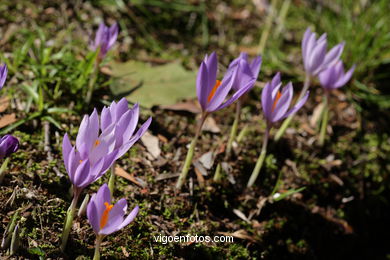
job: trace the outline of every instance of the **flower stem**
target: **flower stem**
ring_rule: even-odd
[[[115,162],[114,162],[111,167],[110,174],[110,176],[109,180],[108,185],[109,188],[111,193],[111,196],[112,198],[115,190],[115,177],[116,179],[115,172]]]
[[[237,134],[237,130],[240,117],[241,109],[241,104],[240,100],[237,100],[235,117],[234,120],[231,130],[228,142],[225,157],[226,160],[230,155],[232,148],[233,141],[235,140]]]
[[[94,69],[92,73],[91,77],[88,84],[88,90],[85,99],[86,104],[89,104],[91,100],[94,89],[95,82],[96,82],[99,69],[100,61],[99,57],[97,57],[97,58],[94,65]]]
[[[0,184],[1,184],[5,175],[7,171],[6,171],[9,161],[9,157],[7,157],[3,162],[1,165],[0,170]]]
[[[285,132],[292,120],[295,114],[296,113],[292,114],[284,120],[283,124],[281,126],[277,132],[275,136],[275,141],[278,141],[283,136]],[[304,85],[297,100],[297,102],[303,98],[307,91],[310,85],[310,75],[306,74]]]
[[[202,128],[203,125],[208,115],[207,113],[203,113],[198,125],[195,136],[191,143],[188,151],[186,157],[185,162],[180,175],[176,184],[176,190],[180,190],[186,179],[189,169],[191,165],[197,141],[200,135]]]
[[[71,231],[73,221],[76,209],[76,207],[79,197],[81,190],[74,188],[74,192],[72,201],[70,206],[67,211],[66,219],[64,225],[63,231],[61,239],[61,244],[60,248],[62,252],[64,252],[66,247],[70,231]]]
[[[329,115],[329,110],[328,106],[329,102],[329,94],[326,90],[326,94],[324,97],[324,102],[323,100],[324,106],[322,114],[322,119],[320,132],[319,143],[320,146],[323,146],[325,141],[326,131],[328,123]]]
[[[252,187],[255,182],[259,174],[263,164],[265,157],[267,149],[268,140],[269,138],[270,126],[267,126],[265,134],[264,133],[262,148],[261,152],[258,158],[254,169],[247,184],[247,187]]]
[[[103,236],[102,235],[98,235],[96,239],[95,246],[95,250],[93,260],[99,260],[100,258],[100,246],[103,239]]]
[[[221,165],[219,162],[218,165],[217,165],[213,179],[214,182],[218,183],[221,179]]]

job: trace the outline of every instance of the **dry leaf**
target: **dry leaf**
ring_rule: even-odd
[[[0,112],[4,112],[6,110],[9,105],[9,98],[5,96],[4,96],[0,98]]]
[[[312,127],[316,127],[317,124],[320,119],[323,109],[324,105],[325,104],[321,103],[319,104],[314,108],[313,113],[313,114],[310,119],[310,126]]]
[[[202,155],[198,160],[207,170],[211,169],[214,163],[214,161],[215,157],[213,152],[211,151]]]
[[[0,128],[2,128],[11,124],[15,122],[16,122],[16,118],[15,113],[11,113],[13,114],[8,114],[1,117],[0,120]]]
[[[178,103],[171,105],[160,106],[160,108],[167,110],[180,111],[186,111],[192,113],[197,114],[201,112],[201,109],[197,103],[193,101],[189,100],[190,101]]]
[[[205,185],[205,180],[202,174],[196,166],[195,168],[195,172],[197,177],[198,183],[199,181],[199,185],[202,189]]]
[[[217,125],[215,121],[212,117],[209,116],[205,121],[203,126],[202,129],[204,131],[208,131],[214,133],[220,133],[220,129]]]
[[[136,178],[128,173],[122,168],[118,166],[116,166],[115,169],[115,173],[116,175],[124,178],[132,182],[141,187],[144,187],[144,185],[143,185],[136,180]]]
[[[147,150],[152,156],[155,160],[156,159],[160,156],[161,152],[161,150],[159,147],[159,138],[155,136],[154,136],[148,132],[146,132],[141,138],[142,143],[144,144]]]

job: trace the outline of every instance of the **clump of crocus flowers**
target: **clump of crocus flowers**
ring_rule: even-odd
[[[87,216],[88,220],[92,227],[96,235],[95,251],[93,260],[97,260],[100,259],[100,247],[101,243],[105,236],[109,235],[123,228],[132,222],[137,215],[140,207],[136,206],[125,218],[125,216],[127,209],[127,201],[123,198],[118,201],[114,204],[111,204],[111,192],[107,184],[103,184],[99,189],[97,193],[92,196],[87,208]]]
[[[338,44],[331,49],[327,53],[327,36],[324,32],[317,40],[316,32],[312,32],[310,28],[305,31],[302,43],[302,55],[305,72],[305,76],[304,85],[299,95],[298,99],[301,99],[305,94],[309,88],[311,83],[312,78],[318,76],[318,74],[327,69],[339,61],[339,59],[343,51],[345,43],[343,42]],[[285,120],[277,133],[276,132],[275,139],[276,141],[281,138],[288,127],[294,115],[294,112]]]
[[[184,183],[191,165],[196,144],[201,132],[202,127],[207,117],[212,113],[228,106],[238,99],[252,88],[256,80],[258,72],[261,62],[255,62],[250,65],[248,63],[245,55],[241,56],[230,65],[228,71],[221,80],[217,80],[218,72],[218,63],[216,54],[214,51],[210,56],[206,55],[200,66],[199,71],[197,75],[196,88],[198,100],[202,110],[201,114],[201,118],[198,124],[195,135],[191,143],[180,175],[175,188],[180,189]],[[234,92],[228,99],[227,97],[232,88]]]
[[[68,210],[63,232],[62,239],[61,250],[65,249],[74,216],[77,203],[83,189],[103,176],[106,171],[112,166],[116,160],[128,151],[131,147],[147,130],[151,122],[150,117],[134,135],[134,132],[138,122],[139,112],[139,108],[136,104],[133,109],[129,109],[127,101],[123,99],[117,103],[115,101],[108,107],[104,107],[99,121],[99,116],[95,108],[91,115],[85,115],[81,123],[77,137],[75,146],[72,146],[67,134],[64,135],[62,148],[64,163],[70,179],[73,185],[73,200]],[[114,186],[114,180],[112,176],[110,180],[112,186]],[[113,176],[115,169],[112,169]]]

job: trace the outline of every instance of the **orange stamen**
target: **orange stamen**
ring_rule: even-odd
[[[221,84],[221,81],[220,80],[216,80],[216,82],[208,97],[208,102],[210,102],[213,97],[214,96],[216,91]]]
[[[79,163],[80,165],[83,161],[84,160],[79,160]]]
[[[96,148],[100,143],[100,141],[98,140],[96,140],[93,147]]]
[[[108,203],[109,202],[105,202],[104,204],[106,208],[103,213],[100,221],[100,229],[104,228],[106,225],[108,221],[109,213],[113,207],[113,205]]]
[[[278,91],[275,99],[273,104],[272,111],[273,112],[278,102],[281,97],[281,93],[282,92]]]

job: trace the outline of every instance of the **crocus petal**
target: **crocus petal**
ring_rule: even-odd
[[[110,114],[110,109],[106,107],[103,107],[101,115],[101,130],[104,131],[110,124],[111,126],[112,121],[111,112]]]
[[[120,143],[116,144],[116,148],[117,147],[125,142],[130,139],[134,132],[136,128],[138,122],[139,116],[139,106],[137,102],[132,109],[128,111],[123,115],[119,121],[117,126],[116,131],[117,139],[119,138],[121,141]]]
[[[102,44],[104,37],[106,33],[107,28],[103,22],[101,24],[100,22],[98,29],[96,33],[95,40],[93,47],[94,51],[95,50]]]
[[[66,133],[63,138],[62,147],[62,153],[65,167],[68,173],[69,171],[69,166],[68,168],[69,160],[69,156],[72,150],[72,146],[71,144],[68,136],[67,133]]]
[[[261,67],[262,63],[262,58],[261,56],[257,56],[257,57],[253,59],[252,64],[251,62],[250,67],[252,71],[252,73],[255,79],[257,80]]]
[[[285,114],[289,107],[290,106],[293,95],[293,88],[291,82],[289,82],[283,90],[281,96],[276,105],[272,113],[272,122],[276,122],[280,120]]]
[[[72,183],[74,183],[74,177],[76,170],[80,163],[80,158],[79,153],[75,151],[75,147],[73,147],[69,154],[68,163],[68,164],[66,167],[69,177]]]
[[[129,224],[134,220],[137,215],[139,211],[139,206],[137,205],[130,213],[125,219],[119,227],[119,229],[121,229]]]
[[[339,88],[345,85],[350,79],[354,71],[356,66],[354,65],[353,65],[350,70],[346,71],[348,72],[346,73],[336,82],[334,86],[335,88]]]
[[[74,180],[73,184],[77,187],[81,187],[81,184],[88,178],[90,170],[90,164],[88,159],[83,161],[82,161],[78,167],[77,168],[74,175]]]
[[[109,29],[109,34],[108,49],[109,49],[113,46],[116,41],[118,33],[119,28],[117,23],[114,23]]]
[[[246,86],[242,87],[232,95],[233,96],[226,101],[226,102],[219,106],[216,110],[219,110],[224,108],[230,105],[231,104],[247,92],[253,87],[255,81],[253,78],[252,81],[248,82]]]
[[[308,72],[312,75],[317,75],[325,58],[326,53],[327,43],[326,41],[323,41],[317,45],[313,48],[312,53],[308,61],[309,63],[309,70]]]
[[[307,91],[304,97],[296,103],[294,107],[289,110],[281,119],[285,118],[291,115],[296,113],[306,102],[308,98],[309,94],[309,91]]]
[[[0,89],[4,86],[8,72],[8,69],[6,64],[0,66]]]
[[[272,89],[271,90],[271,94],[273,91],[273,89],[281,83],[281,73],[279,72],[277,72],[273,78],[271,82]]]
[[[132,145],[142,137],[149,127],[152,121],[152,117],[150,117],[138,130],[136,134],[127,142],[120,147],[117,156],[117,158],[121,157],[124,154],[132,147]]]
[[[88,220],[92,227],[95,233],[98,234],[99,232],[100,227],[99,226],[101,214],[99,216],[99,212],[96,208],[96,205],[94,200],[92,198],[94,197],[92,197],[87,207],[87,216]]]
[[[128,102],[126,98],[121,98],[117,104],[117,105],[115,113],[116,113],[116,118],[117,120],[124,114],[129,110]],[[133,107],[138,106],[138,104],[137,104]]]
[[[120,199],[113,207],[109,213],[109,217],[107,223],[99,232],[99,234],[109,235],[110,234],[120,229],[120,224],[123,222],[125,213],[126,213],[127,207],[127,203],[125,199]]]
[[[265,86],[262,91],[261,98],[261,103],[264,115],[268,119],[271,112],[272,104],[269,103],[272,103],[271,92],[272,91],[270,82],[267,82]]]
[[[316,39],[315,40],[316,37],[314,33],[312,33],[307,41],[306,48],[304,51],[303,58],[305,69],[307,71],[309,71],[310,66],[310,61],[309,61],[312,51],[313,48],[315,47]]]
[[[109,168],[110,168],[117,158],[119,158],[118,154],[119,150],[117,149],[115,150],[106,156],[104,158],[104,164],[102,168],[103,175]]]
[[[237,74],[238,70],[236,70],[230,78],[226,78],[226,75],[222,80],[222,82],[215,92],[214,96],[212,97],[210,101],[207,105],[207,107],[206,111],[211,112],[216,111],[225,99],[231,89],[233,84],[234,84]]]
[[[308,27],[305,32],[303,38],[301,46],[303,60],[305,63],[307,52],[308,46],[308,42],[312,34],[311,29]]]
[[[336,63],[339,59],[343,51],[345,44],[345,42],[343,42],[335,46],[326,54],[325,59],[322,66],[322,70],[323,70]]]
[[[334,82],[336,72],[335,71],[335,67],[331,67],[321,72],[318,76],[322,87],[323,87],[326,89],[330,89]]]
[[[208,91],[208,76],[207,65],[203,62],[202,62],[199,69],[197,76],[196,86],[198,101],[202,108],[202,110],[206,110],[207,106],[207,101],[209,92]]]
[[[108,186],[105,182],[98,190],[96,194],[92,195],[95,197],[91,197],[91,201],[94,201],[96,207],[98,219],[100,221],[102,215],[105,209],[105,207],[104,203],[106,202],[110,204],[111,204],[111,194]]]
[[[215,52],[212,52],[205,62],[206,62],[208,72],[208,76],[207,93],[207,97],[213,88],[216,82],[218,69],[218,65],[217,56]]]

